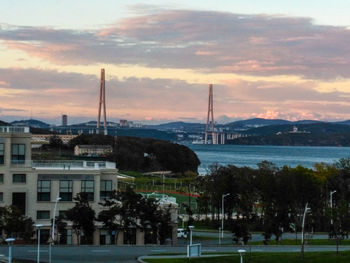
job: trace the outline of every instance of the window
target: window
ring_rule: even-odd
[[[84,180],[82,181],[81,182],[81,192],[86,194],[88,202],[89,201],[94,201],[94,181],[92,180]]]
[[[4,144],[2,143],[0,143],[0,164],[4,164]]]
[[[105,199],[109,199],[111,197],[112,189],[112,180],[101,180],[100,185],[100,198],[101,200]]]
[[[50,211],[48,210],[38,210],[37,213],[37,219],[50,219]]]
[[[4,181],[4,174],[0,174],[0,183],[2,184]]]
[[[12,144],[12,163],[15,164],[23,164],[25,161],[25,144]]]
[[[13,174],[13,183],[26,183],[26,174]]]
[[[3,202],[3,192],[0,192],[0,202]]]
[[[37,201],[50,201],[51,189],[51,181],[47,180],[38,180],[37,185]]]
[[[61,201],[72,201],[73,185],[71,180],[61,180],[60,183],[60,193]]]

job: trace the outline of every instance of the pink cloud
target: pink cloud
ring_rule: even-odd
[[[306,18],[284,17],[264,15],[245,15],[223,12],[153,9],[146,8],[140,15],[128,18],[106,28],[98,30],[62,30],[50,28],[20,27],[13,27],[9,26],[0,31],[0,37],[9,48],[22,50],[32,55],[60,64],[93,64],[98,63],[123,64],[136,64],[151,67],[186,68],[207,72],[244,73],[259,75],[297,75],[312,79],[333,79],[339,77],[350,77],[350,47],[348,43],[350,32],[347,28],[340,27],[315,25],[311,19]]]

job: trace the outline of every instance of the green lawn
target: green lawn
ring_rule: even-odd
[[[335,240],[321,239],[312,239],[304,241],[309,245],[336,245],[336,241]],[[301,240],[299,238],[298,240],[294,239],[285,239],[281,241],[283,242],[277,242],[274,240],[272,240],[267,244],[272,245],[299,245],[301,244]],[[248,242],[248,245],[263,245],[265,244],[261,241],[251,241],[253,242]],[[350,245],[350,240],[348,239],[343,240],[339,241],[339,245]]]
[[[247,254],[244,257],[244,262],[247,263],[346,263],[350,262],[350,252],[342,252],[337,255],[335,252],[310,252],[305,254],[304,262],[301,260],[300,253],[252,253],[251,255]],[[186,258],[164,259],[148,259],[144,261],[152,263],[186,263],[190,262],[195,263],[239,263],[240,259],[238,255],[233,255],[234,256],[207,257],[197,258],[193,258],[189,260]]]

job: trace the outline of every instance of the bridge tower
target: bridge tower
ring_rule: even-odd
[[[207,120],[205,134],[205,144],[207,144],[209,135],[211,135],[212,139],[212,144],[217,144],[217,133],[215,133],[214,127],[214,123],[213,104],[213,86],[211,83],[209,86],[209,94],[208,105]]]
[[[107,128],[106,113],[105,94],[105,69],[101,69],[100,89],[99,105],[98,112],[97,124],[96,131],[98,133],[100,132],[100,128],[101,110],[102,105],[103,107],[103,114],[104,120],[103,124],[104,130],[104,134],[107,135]]]

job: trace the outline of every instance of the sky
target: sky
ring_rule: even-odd
[[[146,123],[156,123],[172,121],[205,122],[208,104],[208,87],[211,82],[214,87],[214,117],[219,122],[259,117],[294,120],[311,119],[333,121],[350,119],[350,15],[350,0],[317,1],[235,0],[202,1],[192,0],[161,1],[69,0],[0,0],[0,120],[7,121],[34,118],[58,124],[62,114],[67,114],[70,123],[96,119],[98,106],[99,78],[101,67],[106,69],[106,93],[107,119],[111,121],[126,119]]]

